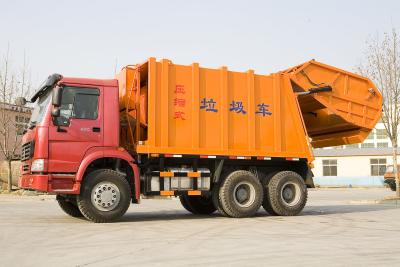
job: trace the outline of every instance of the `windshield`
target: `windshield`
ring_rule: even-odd
[[[36,124],[41,122],[44,116],[44,114],[46,110],[51,98],[51,94],[52,90],[49,90],[43,95],[35,102],[34,107],[29,124],[29,128],[31,128],[35,126]]]

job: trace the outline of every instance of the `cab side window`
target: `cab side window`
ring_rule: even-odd
[[[75,96],[75,99],[73,107],[73,114],[74,118],[81,119],[93,119],[91,120],[97,119],[98,113],[98,95],[77,93]]]
[[[65,126],[69,126],[71,118],[80,119],[86,119],[93,120],[97,119],[98,115],[98,106],[99,90],[91,88],[69,87],[64,87],[62,90],[62,94],[60,110],[60,116],[55,119],[56,125]]]

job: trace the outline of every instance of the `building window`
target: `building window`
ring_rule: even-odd
[[[384,159],[380,158],[382,159],[370,159],[371,173],[372,176],[380,176],[384,175],[384,174],[386,170],[386,159],[382,158]]]
[[[384,129],[376,129],[377,139],[386,139],[387,137],[386,130]]]
[[[374,130],[372,130],[369,135],[368,135],[366,139],[369,140],[375,139],[374,138]]]
[[[381,143],[377,143],[377,147],[380,148],[388,148],[388,143],[386,142],[379,142]]]
[[[16,115],[15,118],[15,122],[20,123],[27,123],[29,122],[29,118],[27,117]]]
[[[361,148],[374,148],[374,143],[363,143],[362,145],[361,143]]]
[[[323,176],[337,176],[337,160],[322,160],[323,170]]]
[[[16,134],[19,135],[23,135],[26,128],[27,128],[26,125],[22,124],[17,124],[16,127]]]
[[[349,145],[346,145],[346,148],[359,148],[359,145],[357,144],[353,144]]]
[[[23,135],[26,129],[27,129],[28,121],[29,123],[29,118],[24,116],[16,115],[15,118],[15,126],[16,134],[19,135]]]

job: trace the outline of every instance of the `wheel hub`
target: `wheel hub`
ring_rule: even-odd
[[[294,193],[292,188],[288,186],[285,189],[284,187],[283,194],[283,198],[288,202],[292,201],[295,194]]]
[[[236,193],[236,197],[239,202],[241,203],[245,202],[248,198],[249,193],[248,192],[245,188],[239,188]]]
[[[281,198],[285,205],[286,204],[288,206],[294,206],[299,203],[301,196],[301,191],[300,186],[296,183],[291,182],[287,182],[282,186],[281,193]]]
[[[243,182],[236,185],[233,192],[233,197],[236,204],[241,207],[248,207],[252,205],[254,203],[255,199],[255,189],[252,184],[245,182]]]
[[[118,188],[114,183],[108,182],[101,182],[94,187],[92,191],[91,198],[92,203],[94,207],[101,211],[110,211],[114,209],[119,203],[120,199],[120,192]]]

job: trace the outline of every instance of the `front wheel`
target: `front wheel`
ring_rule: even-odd
[[[100,169],[92,172],[86,177],[82,186],[81,193],[77,198],[77,201],[79,209],[85,218],[96,223],[104,223],[114,221],[123,216],[129,207],[131,199],[130,186],[125,177],[115,171],[107,169]]]
[[[77,205],[76,200],[77,199],[69,199],[59,195],[58,196],[57,194],[56,199],[60,207],[64,212],[72,217],[79,218],[79,217],[83,217],[83,215],[80,211]]]

